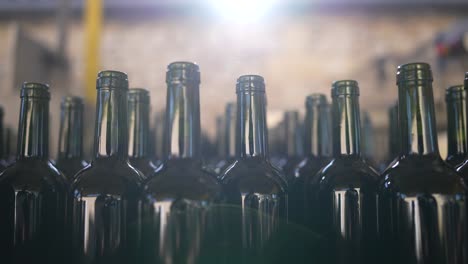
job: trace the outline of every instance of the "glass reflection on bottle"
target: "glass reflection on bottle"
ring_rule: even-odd
[[[76,176],[72,186],[74,198],[73,205],[73,231],[74,253],[73,260],[77,263],[132,263],[140,261],[138,251],[140,246],[141,232],[141,213],[142,207],[140,187],[144,176],[128,163],[128,133],[127,104],[128,82],[126,73],[114,71],[103,71],[98,74],[97,83],[97,105],[95,129],[94,156],[89,166],[79,172]]]
[[[71,182],[76,173],[88,165],[88,164],[83,158],[83,109],[84,107],[82,98],[78,97],[67,96],[62,99],[59,137],[57,166]]]
[[[18,154],[16,162],[0,174],[0,236],[1,262],[6,264],[29,263],[64,263],[70,252],[67,247],[70,238],[66,236],[66,214],[67,204],[69,200],[67,180],[48,159],[48,148],[49,104],[50,96],[48,86],[40,83],[24,83],[21,92],[21,106],[19,118]]]
[[[221,189],[215,177],[207,173],[202,167],[200,144],[200,111],[199,92],[200,74],[198,65],[188,62],[174,62],[169,65],[166,77],[167,93],[164,151],[166,157],[164,162],[145,184],[144,188],[145,194],[148,198],[145,219],[148,223],[149,230],[145,231],[146,251],[152,255],[147,258],[152,262],[171,263],[206,263],[220,252],[214,249],[217,245],[215,226],[215,206],[220,197]]]
[[[383,243],[381,258],[385,263],[441,263],[445,264],[466,263],[466,206],[465,197],[466,189],[462,179],[450,166],[441,159],[438,148],[432,83],[433,79],[430,65],[423,63],[411,63],[398,66],[397,77],[397,82],[399,94],[399,119],[401,150],[399,157],[384,173],[380,184],[379,203],[379,233]]]
[[[273,252],[264,252],[268,245],[275,242],[272,240],[280,226],[281,221],[287,222],[288,211],[287,206],[287,184],[281,173],[271,165],[268,159],[266,116],[266,105],[265,86],[263,77],[255,75],[245,75],[238,78],[236,90],[237,96],[236,159],[232,165],[227,168],[221,177],[221,181],[223,185],[226,203],[234,205],[226,210],[222,218],[225,227],[223,235],[229,248],[228,262],[233,263],[240,261],[253,264],[254,260],[260,263],[266,258],[271,256]]]

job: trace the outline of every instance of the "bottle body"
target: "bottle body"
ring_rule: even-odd
[[[67,247],[69,239],[66,228],[67,222],[68,186],[65,178],[48,159],[48,136],[49,94],[47,85],[33,83],[25,83],[21,91],[21,108],[19,125],[18,154],[17,161],[0,174],[0,229],[0,246],[2,250],[2,262],[7,264],[40,262],[45,263],[62,263],[69,254]]]
[[[112,71],[99,72],[97,83],[97,90],[98,94],[94,150],[95,148],[95,155],[89,166],[79,172],[76,176],[72,186],[73,200],[73,255],[75,263],[130,263],[138,260],[141,237],[141,212],[142,208],[141,183],[143,176],[128,163],[127,97],[128,85],[127,77],[124,73]]]
[[[399,92],[399,118],[401,153],[394,163],[384,173],[380,184],[379,201],[379,234],[382,240],[382,253],[387,263],[466,263],[466,212],[465,195],[466,189],[462,180],[453,169],[443,162],[439,155],[436,135],[434,105],[432,90],[432,73],[429,65],[424,63],[412,63],[399,66],[397,76],[397,81]]]

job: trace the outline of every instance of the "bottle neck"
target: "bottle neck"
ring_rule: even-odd
[[[229,158],[236,157],[236,126],[237,122],[236,117],[237,111],[235,107],[231,109],[233,113],[229,112],[226,116],[225,125],[225,157]]]
[[[401,148],[401,155],[417,154],[422,155],[434,154],[439,155],[436,129],[434,103],[432,88],[431,82],[425,81],[413,81],[399,84],[399,114],[400,126]]]
[[[267,158],[268,156],[267,142],[268,142],[267,136],[266,113],[266,98],[264,92],[256,91],[239,91],[237,94],[237,128],[238,134],[236,134],[237,142],[236,146],[237,158],[253,157],[262,157]]]
[[[361,156],[360,135],[361,131],[360,124],[360,118],[358,96],[356,95],[342,95],[338,96],[334,96],[333,99],[333,153],[334,157],[343,156]]]
[[[49,103],[48,99],[34,98],[23,97],[21,100],[18,134],[18,159],[34,157],[47,159],[49,152],[48,132],[49,130]]]
[[[465,136],[468,128],[467,119],[467,110],[466,95],[466,91],[462,91],[456,98],[452,97],[447,100],[447,118],[448,126],[447,130],[448,134],[448,156],[452,156],[459,155],[463,156],[468,153],[467,148],[467,140]]]
[[[299,116],[297,112],[287,112],[285,116],[285,143],[285,152],[288,157],[294,157],[303,156],[300,149],[302,144],[300,139],[301,135],[300,136],[301,131],[299,121]]]
[[[128,127],[129,131],[128,138],[129,136],[128,150],[128,154],[130,158],[139,158],[148,157],[148,150],[149,118],[149,104],[143,102],[139,102],[134,100],[135,101],[129,101],[128,106],[128,117],[129,123]]]
[[[66,106],[62,108],[61,114],[61,118],[59,134],[59,144],[58,155],[59,159],[82,158],[83,127],[83,108],[76,106]]]
[[[325,157],[329,156],[329,152],[330,138],[329,129],[328,106],[324,105],[314,104],[316,105],[308,105],[306,110],[305,123],[304,121],[305,131],[305,149],[306,153],[310,156],[321,157]]]
[[[199,88],[198,84],[190,82],[174,82],[168,85],[167,96],[166,116],[165,137],[164,143],[166,158],[170,159],[175,158],[199,158],[200,154],[200,117],[199,94]]]
[[[127,128],[128,124],[127,115],[127,90],[121,89],[101,88],[97,90],[97,102],[95,139],[94,146],[95,155],[94,158],[107,158],[112,157],[124,160],[128,160],[128,132]]]

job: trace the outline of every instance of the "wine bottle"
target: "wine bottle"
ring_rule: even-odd
[[[377,238],[377,189],[379,177],[376,171],[367,164],[361,153],[361,128],[358,96],[359,92],[358,82],[352,80],[341,80],[333,83],[332,92],[333,122],[333,160],[321,169],[306,188],[306,194],[312,207],[311,211],[317,219],[317,227],[316,231],[331,239],[333,244],[328,248],[333,251],[324,251],[330,253],[327,260],[331,263],[333,258],[336,263],[371,263],[375,242]]]
[[[152,161],[149,156],[149,142],[148,138],[149,128],[149,122],[150,100],[149,93],[146,89],[134,88],[129,90],[128,97],[129,141],[128,155],[129,155],[130,164],[143,173],[144,176],[147,177],[154,173],[157,167]]]
[[[65,176],[49,161],[48,156],[49,101],[50,97],[48,85],[38,83],[24,83],[21,90],[21,102],[19,120],[18,153],[16,162],[3,171],[0,175],[0,243],[2,263],[8,264],[25,263],[64,263],[68,252],[66,246],[70,239],[66,235],[66,210],[69,199],[68,194],[69,190]]]
[[[380,257],[383,263],[437,263],[442,264],[465,263],[466,237],[466,206],[465,197],[466,189],[462,179],[450,166],[441,159],[438,148],[432,83],[433,79],[430,65],[425,63],[411,63],[398,66],[397,79],[399,99],[399,119],[401,152],[396,162],[383,173],[379,194],[379,231],[384,247],[381,252]]]
[[[224,119],[224,127],[223,132],[224,132],[222,145],[224,145],[223,150],[222,156],[223,158],[217,165],[216,171],[218,175],[222,173],[229,166],[235,161],[236,153],[235,155],[236,137],[236,116],[237,112],[236,103],[231,102],[226,105]]]
[[[289,217],[292,222],[300,224],[310,223],[311,219],[306,219],[309,209],[306,202],[306,188],[316,175],[318,171],[330,161],[331,140],[330,129],[329,107],[325,94],[313,94],[306,97],[306,114],[304,122],[305,132],[305,139],[304,137],[306,157],[296,167],[294,171],[294,178],[289,189]]]
[[[463,162],[468,153],[468,143],[466,137],[468,134],[468,125],[467,123],[468,119],[466,109],[467,105],[466,100],[466,91],[463,85],[450,86],[446,91],[447,119],[447,124],[448,156],[447,154],[446,162],[455,167]]]
[[[75,174],[89,164],[83,159],[83,111],[84,105],[81,97],[77,97],[67,96],[62,99],[61,108],[61,114],[59,135],[58,154],[56,165],[65,175],[69,181],[72,181]]]
[[[268,157],[265,86],[263,77],[256,75],[246,75],[238,77],[236,90],[237,96],[236,156],[236,160],[225,170],[220,179],[223,186],[226,203],[234,205],[224,216],[223,224],[227,226],[228,233],[224,235],[230,248],[229,257],[230,263],[255,263],[264,263],[265,258],[272,257],[271,252],[265,251],[272,242],[282,221],[286,222],[288,214],[287,203],[287,184],[281,172],[270,164]]]
[[[166,75],[167,91],[166,117],[164,146],[165,158],[164,162],[145,184],[144,188],[145,196],[149,198],[146,210],[146,219],[153,220],[149,226],[150,230],[145,231],[147,244],[152,255],[149,259],[166,263],[199,263],[217,252],[213,250],[211,240],[213,236],[211,223],[215,215],[213,209],[221,194],[221,188],[216,178],[206,172],[202,167],[200,139],[200,109],[199,94],[200,74],[198,65],[190,62],[175,62],[170,64]]]
[[[299,121],[299,111],[287,111],[284,113],[285,135],[284,141],[285,143],[285,148],[286,162],[282,168],[288,182],[288,185],[292,183],[294,176],[294,170],[296,166],[300,163],[303,158],[302,147],[302,129],[301,125]]]
[[[141,183],[143,179],[143,175],[128,163],[128,120],[127,115],[128,81],[126,74],[118,71],[103,71],[98,74],[97,83],[97,100],[94,145],[94,155],[90,164],[76,175],[72,187],[73,199],[73,217],[74,253],[73,260],[77,263],[132,263],[137,260],[135,256],[139,245],[142,203],[141,196]]]

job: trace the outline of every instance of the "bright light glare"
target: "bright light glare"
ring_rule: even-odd
[[[276,3],[277,0],[210,0],[211,4],[219,15],[224,18],[230,20],[240,23],[248,23],[252,22],[257,21],[269,13]]]

